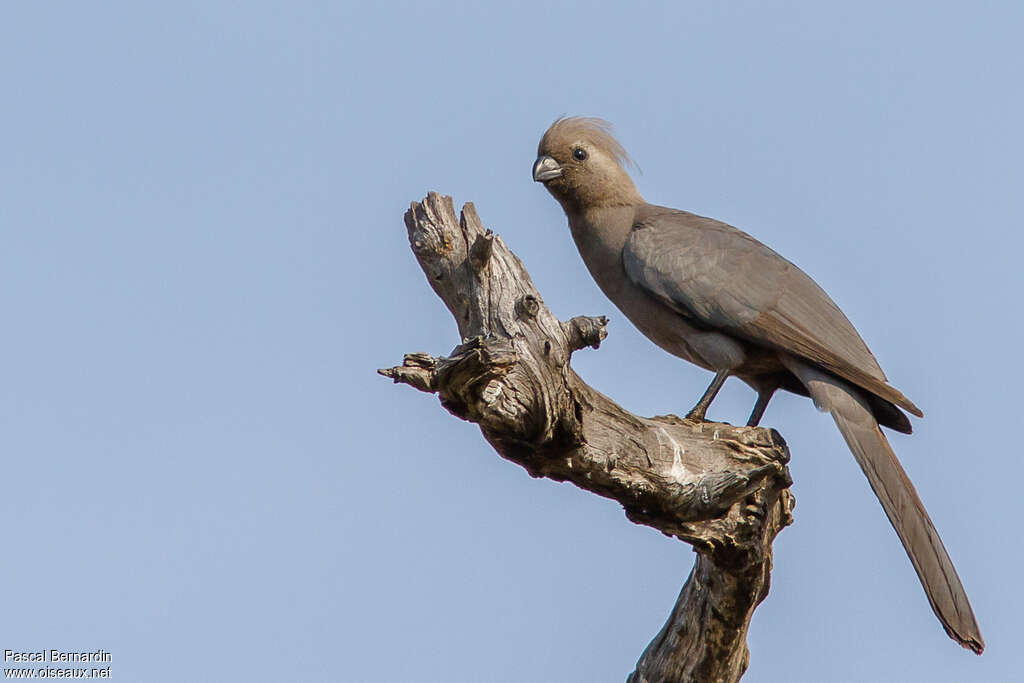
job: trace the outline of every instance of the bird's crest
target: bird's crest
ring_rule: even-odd
[[[613,135],[613,126],[607,121],[594,117],[572,116],[562,116],[555,120],[544,134],[538,147],[539,152],[556,147],[561,143],[569,143],[579,140],[584,140],[605,152],[623,168],[627,165],[639,170],[637,165],[628,154],[625,149]]]

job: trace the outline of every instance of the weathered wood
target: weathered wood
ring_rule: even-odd
[[[442,405],[454,415],[478,424],[487,440],[501,456],[523,466],[531,475],[565,481],[621,503],[628,518],[694,545],[698,559],[665,626],[648,647],[628,680],[632,683],[739,680],[749,663],[746,635],[754,610],[768,593],[772,559],[771,544],[778,532],[792,521],[788,449],[775,430],[687,420],[671,415],[644,418],[631,414],[583,382],[568,364],[572,353],[587,346],[597,348],[606,335],[604,317],[578,317],[562,323],[548,310],[522,264],[497,235],[484,229],[471,203],[457,218],[451,198],[432,193],[404,214],[410,243],[430,285],[452,313],[463,341],[446,358],[420,353],[406,355],[402,365],[378,371],[396,381],[439,395]]]

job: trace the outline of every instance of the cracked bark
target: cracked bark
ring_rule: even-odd
[[[548,310],[522,264],[497,235],[484,228],[471,203],[457,217],[451,198],[432,193],[404,214],[411,247],[432,288],[454,316],[462,342],[445,358],[422,353],[407,354],[401,366],[378,370],[381,374],[439,397],[443,406],[455,416],[476,423],[499,455],[524,467],[532,476],[564,481],[621,503],[628,519],[689,543],[697,552],[697,560],[666,623],[640,658],[627,683],[739,680],[750,661],[745,637],[755,609],[769,591],[773,539],[792,519],[793,498],[789,490],[788,450],[781,436],[772,429],[737,427],[722,423],[694,422],[671,415],[646,418],[633,415],[582,381],[568,364],[572,353],[585,347],[597,348],[606,335],[604,317],[577,317],[562,323]]]

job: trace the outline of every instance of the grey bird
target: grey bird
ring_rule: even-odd
[[[933,523],[878,425],[909,434],[912,428],[904,410],[923,418],[922,411],[889,383],[881,368],[849,320],[823,290],[804,272],[753,237],[727,224],[687,212],[646,203],[623,166],[629,159],[604,120],[575,117],[556,120],[541,138],[532,174],[561,204],[580,255],[602,291],[642,333],[666,351],[715,373],[714,379],[687,417],[699,421],[727,378],[736,375],[759,394],[747,424],[756,427],[776,389],[811,397],[819,408],[831,414],[906,549],[932,607],[950,638],[980,655],[985,645],[965,591]]]

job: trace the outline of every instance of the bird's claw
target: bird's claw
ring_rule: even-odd
[[[698,422],[706,422],[706,410],[693,409],[686,415],[686,419],[691,421]]]

